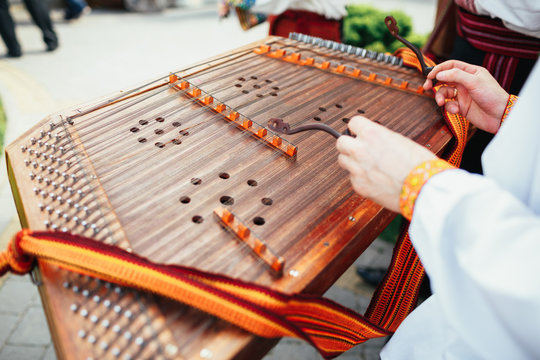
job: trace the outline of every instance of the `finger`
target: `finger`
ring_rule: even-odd
[[[447,101],[445,105],[445,110],[450,113],[452,114],[456,114],[460,113],[460,109],[459,104],[457,101]]]
[[[351,133],[357,136],[361,136],[362,130],[364,129],[372,123],[372,121],[362,116],[353,116],[349,122],[348,127]]]
[[[357,142],[353,137],[343,135],[345,136],[340,136],[336,142],[336,147],[338,151],[342,154],[346,155],[350,155],[354,153],[355,152],[354,147],[358,146]]]
[[[472,89],[477,81],[477,77],[473,74],[459,69],[454,68],[452,69],[442,71],[437,74],[437,80],[448,83],[461,85],[468,89]]]
[[[424,90],[429,90],[433,88],[433,83],[431,79],[426,79],[426,80],[423,85]]]
[[[358,173],[359,165],[352,157],[342,154],[341,153],[338,157],[338,163],[340,167],[347,171],[351,174],[356,174]]]
[[[455,87],[445,86],[443,86],[438,89],[436,95],[435,93],[435,98],[436,102],[439,106],[443,106],[445,103],[447,98],[448,99],[452,99],[457,97],[458,91]]]
[[[475,73],[477,66],[473,65],[457,60],[450,60],[437,65],[436,65],[428,75],[427,78],[430,79],[435,79],[437,74],[443,71],[453,69],[459,69],[469,73]]]

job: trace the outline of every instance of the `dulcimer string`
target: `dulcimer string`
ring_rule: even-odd
[[[139,111],[140,114],[146,113],[149,110],[159,109],[161,105],[162,105],[170,101],[173,101],[177,99],[177,94],[171,95],[171,99],[159,100],[159,103],[152,103],[147,107]],[[253,168],[253,164],[250,168],[250,171],[254,170],[256,171],[266,166],[274,160],[274,159],[279,157],[279,154],[274,154],[273,156],[269,157],[267,163],[262,164],[263,163],[257,163],[258,167]],[[141,159],[138,163],[142,163],[147,160],[148,156],[152,157],[157,155],[158,151],[156,150],[152,152],[146,152],[145,159]],[[192,166],[185,167],[181,170],[188,172],[197,169],[196,161]],[[156,94],[150,94],[142,99],[133,100],[134,103],[138,103],[147,100]],[[307,133],[294,139],[300,143],[303,139],[310,137]],[[180,108],[176,108],[173,112],[181,112],[185,108],[189,107],[189,102]],[[224,150],[235,143],[237,141],[233,140],[228,143],[223,144],[223,148]],[[90,125],[100,126],[99,122],[96,122],[94,118],[92,121],[89,121]],[[172,166],[174,169],[174,161],[170,164],[163,164],[165,168],[169,168]],[[214,82],[210,81],[206,83],[200,84],[197,86],[203,87],[209,84],[211,85]],[[171,181],[178,173],[173,172],[169,177]],[[228,98],[223,101],[225,103],[230,100],[234,100],[235,96],[233,96]],[[310,116],[305,119],[298,123],[298,124],[302,122],[308,121],[313,119]],[[244,154],[244,158],[249,158],[250,154],[246,152],[241,152]],[[233,188],[236,185],[232,185],[227,188],[225,192]],[[215,88],[215,87],[211,89],[219,93],[220,88]],[[220,131],[219,129],[214,131],[212,135],[216,135]],[[246,105],[244,104],[240,105],[234,108],[239,109]],[[204,203],[198,207],[202,208],[206,206],[206,202],[202,202]],[[114,153],[116,149],[112,148],[114,149],[110,149],[109,153]],[[170,114],[164,113],[159,113],[159,115],[164,115],[170,116]],[[309,80],[309,75],[302,79],[303,80]],[[120,113],[123,109],[117,109],[116,113]],[[90,133],[94,135],[94,129],[91,129]],[[167,189],[172,187],[164,186],[161,188]],[[177,192],[177,189],[171,191],[171,195],[173,195],[172,192]],[[205,109],[202,109],[196,112],[203,112]],[[161,90],[155,90],[157,93],[161,92]],[[138,113],[129,114],[130,115],[138,115]],[[95,145],[103,145],[103,143],[98,143]],[[261,100],[254,99],[255,103],[256,102]],[[329,94],[325,94],[325,95],[321,97],[325,97]],[[195,100],[190,100],[191,104]],[[197,114],[193,114],[195,119]],[[224,76],[219,79],[225,79]],[[112,114],[114,114],[115,112],[113,109]],[[111,115],[111,113],[108,113],[107,116]],[[212,90],[208,92],[212,94]],[[245,134],[241,134],[242,136],[246,136]],[[219,118],[219,115],[214,117]],[[165,87],[164,90],[168,90]],[[146,203],[145,206],[149,206]],[[230,76],[237,75],[234,74]],[[308,106],[304,104],[303,106]],[[339,114],[336,118],[340,116]],[[119,135],[114,135],[117,137]],[[104,159],[108,157],[103,157]],[[118,173],[113,173],[116,175]],[[295,79],[298,80],[298,77]],[[135,146],[132,148],[135,149]],[[219,119],[216,120],[219,121]],[[127,152],[130,153],[130,151]],[[200,152],[203,153],[203,151]],[[137,162],[134,163],[137,164]],[[163,181],[163,179],[160,180]]]

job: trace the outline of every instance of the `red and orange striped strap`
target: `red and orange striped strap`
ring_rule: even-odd
[[[366,318],[375,324],[389,331],[394,332],[405,318],[415,307],[418,295],[418,291],[425,273],[422,265],[412,245],[408,232],[408,222],[403,228],[400,236],[394,248],[392,260],[384,279],[378,287],[365,314]],[[443,156],[452,166],[459,166],[467,138],[468,124],[467,120],[459,115],[444,112],[444,116],[447,127],[453,135],[453,142]],[[401,57],[405,65],[421,70],[420,63],[412,51],[407,48],[401,48],[394,55]],[[429,59],[424,57],[425,62],[429,66],[436,65]]]
[[[87,238],[63,232],[33,232],[29,230],[22,230],[14,237],[7,250],[0,254],[0,276],[10,270],[20,274],[30,271],[36,258],[41,259],[65,269],[129,287],[167,297],[199,309],[228,321],[254,334],[268,338],[285,337],[296,337],[311,343],[326,358],[334,357],[367,339],[389,335],[387,331],[371,324],[362,316],[328,299],[299,294],[291,295],[278,292],[259,286],[219,275],[202,272],[195,269],[180,266],[157,264],[139,256],[116,247]]]

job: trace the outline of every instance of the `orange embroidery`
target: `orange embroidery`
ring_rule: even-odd
[[[423,162],[412,170],[405,180],[401,191],[399,204],[401,213],[406,219],[411,220],[412,218],[415,202],[424,184],[434,175],[446,170],[456,168],[456,167],[441,159],[436,159]]]
[[[507,104],[502,116],[501,121],[500,123],[502,124],[506,119],[506,118],[509,114],[513,105],[517,102],[518,98],[518,96],[510,94],[509,97]]]

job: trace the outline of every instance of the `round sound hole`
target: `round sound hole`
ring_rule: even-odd
[[[203,222],[204,221],[203,217],[199,215],[196,215],[192,217],[192,221],[197,224],[199,224]]]
[[[186,204],[190,203],[191,200],[190,197],[186,196],[182,196],[179,200],[181,203]]]
[[[223,196],[220,199],[221,204],[226,205],[233,205],[234,203],[234,199],[230,196],[225,196],[227,195]]]
[[[253,219],[254,224],[261,226],[265,224],[265,219],[261,217],[258,216]]]

